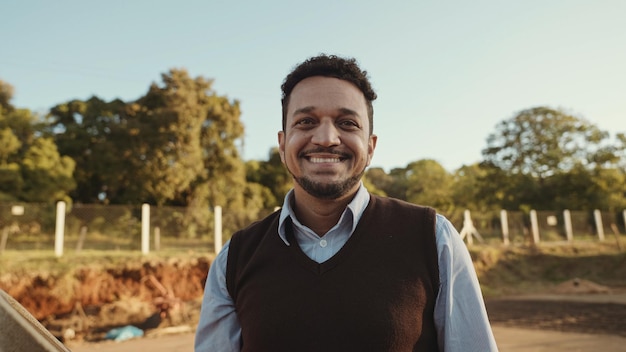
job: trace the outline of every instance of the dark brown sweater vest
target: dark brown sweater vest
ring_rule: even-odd
[[[242,351],[343,351],[437,351],[437,336],[433,318],[435,302],[439,287],[438,259],[435,238],[435,212],[431,209],[392,199],[373,196],[352,236],[338,253],[324,263],[318,264],[303,254],[292,234],[287,246],[277,234],[279,211],[237,233],[232,237],[228,257],[226,277],[228,291],[235,303],[236,311],[242,330]]]

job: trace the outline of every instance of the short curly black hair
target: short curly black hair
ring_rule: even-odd
[[[291,93],[295,86],[301,81],[310,77],[317,76],[332,77],[347,81],[355,85],[363,94],[367,103],[368,117],[370,128],[370,134],[373,133],[373,102],[377,97],[372,87],[367,75],[367,71],[361,70],[355,58],[344,58],[333,55],[320,54],[321,55],[310,58],[295,67],[286,77],[281,87],[282,93],[282,127],[284,132],[286,128],[287,109]]]

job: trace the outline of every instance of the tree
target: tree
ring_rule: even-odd
[[[243,135],[243,125],[240,120],[239,103],[218,95],[211,89],[212,81],[201,77],[191,78],[185,69],[173,69],[162,75],[162,84],[153,83],[145,95],[133,102],[114,101],[105,102],[95,96],[85,101],[75,100],[55,106],[49,114],[50,128],[62,152],[72,156],[77,162],[76,178],[79,186],[74,195],[82,202],[102,201],[118,204],[147,202],[158,205],[196,205],[200,207],[234,204],[243,209],[244,195],[241,191],[245,185],[245,172],[243,162],[239,157],[238,144]]]
[[[509,210],[519,210],[528,211],[533,208],[537,209],[541,193],[537,179],[529,175],[521,174],[511,174],[499,168],[492,164],[483,162],[480,167],[485,173],[478,178],[478,192],[477,196],[490,208],[497,208]]]
[[[12,104],[10,102],[13,96],[14,89],[13,86],[8,83],[1,80],[0,81],[0,108],[2,108],[5,112],[9,112],[14,109],[13,108]]]
[[[8,84],[0,81],[0,200],[15,200],[33,202],[53,202],[59,200],[69,201],[68,193],[76,186],[72,176],[75,164],[71,158],[59,154],[57,147],[52,139],[46,136],[43,126],[39,119],[27,109],[18,109],[11,105],[12,89]]]
[[[452,190],[453,178],[444,167],[435,160],[428,159],[424,159],[408,164],[406,168],[407,190],[406,197],[407,201],[417,204],[432,206],[443,212],[450,212],[454,206],[452,199]]]
[[[481,180],[485,178],[488,172],[479,164],[473,164],[471,165],[465,165],[454,172],[453,176],[454,180],[452,188],[452,192],[453,204],[457,207],[463,209],[470,209],[478,211],[486,211],[491,207],[480,194],[480,188]]]
[[[453,206],[451,188],[453,181],[452,177],[437,161],[429,159],[424,159],[409,163],[405,168],[393,168],[387,177],[383,175],[382,170],[374,168],[369,172],[368,177],[373,184],[385,192],[388,196],[408,201],[412,203],[431,206],[443,212],[450,211]]]
[[[379,167],[375,167],[367,170],[365,174],[363,179],[366,186],[371,193],[376,194],[382,196],[392,196],[393,188],[394,179],[389,175],[383,169]]]
[[[109,202],[118,200],[133,181],[132,175],[133,171],[128,162],[129,150],[129,134],[124,122],[126,103],[120,100],[106,102],[95,96],[85,101],[74,100],[54,106],[48,114],[48,133],[53,136],[60,152],[71,157],[77,166],[73,175],[78,187],[70,194],[75,201],[83,203]]]
[[[185,69],[173,69],[161,76],[161,82],[151,84],[146,94],[133,102],[114,101],[106,103],[95,96],[86,101],[73,101],[53,107],[50,114],[51,129],[63,151],[75,157],[78,165],[76,174],[80,190],[74,194],[87,203],[99,200],[115,204],[138,203],[145,202],[158,205],[177,205],[189,208],[184,221],[208,224],[210,217],[208,211],[218,205],[225,208],[224,224],[246,223],[259,212],[259,188],[246,185],[245,166],[238,153],[244,130],[240,118],[239,102],[220,96],[211,88],[213,81],[201,77],[191,78]]]
[[[56,146],[51,138],[37,138],[24,155],[22,166],[22,173],[24,182],[21,197],[24,201],[35,202],[44,202],[60,200],[71,201],[67,195],[67,191],[73,189],[76,185],[72,175],[76,163],[70,158],[66,156],[60,156]]]
[[[626,209],[626,173],[623,169],[613,168],[597,168],[593,174],[593,193],[598,196],[598,202],[592,207],[595,209],[603,209],[611,211],[621,211]]]
[[[267,161],[249,161],[246,165],[246,176],[247,182],[257,183],[270,190],[271,198],[266,200],[266,207],[272,208],[277,206],[281,206],[285,196],[292,186],[292,178],[281,160],[278,148],[276,147],[270,150]]]
[[[23,180],[20,167],[18,153],[22,145],[18,138],[15,136],[10,128],[6,127],[0,129],[0,200],[16,200],[23,186]]]
[[[522,111],[510,120],[502,121],[497,127],[497,131],[488,137],[488,147],[483,150],[484,161],[482,165],[487,172],[480,184],[482,197],[507,209],[588,209],[592,208],[613,209],[623,203],[623,190],[610,185],[623,185],[623,177],[624,153],[626,149],[623,134],[617,134],[617,143],[611,143],[607,132],[601,130],[589,122],[560,110],[556,110],[544,107],[538,107]]]
[[[132,160],[139,175],[144,182],[141,197],[146,201],[162,204],[173,201],[178,204],[187,204],[193,187],[192,183],[204,180],[214,180],[208,167],[216,167],[205,165],[218,153],[224,150],[214,146],[230,147],[223,144],[230,142],[229,130],[221,129],[228,126],[217,126],[222,119],[227,120],[232,117],[238,119],[238,106],[234,106],[235,112],[216,107],[223,104],[211,89],[211,82],[201,77],[192,79],[185,70],[172,70],[162,76],[163,85],[152,84],[146,95],[130,105],[129,118],[135,124],[128,127],[134,131],[130,137],[132,145]],[[217,135],[209,137],[210,141],[205,141],[207,130],[218,130]],[[221,137],[226,138],[226,142],[215,140]]]
[[[579,163],[592,168],[600,162],[613,160],[610,156],[611,149],[604,146],[609,135],[584,119],[578,118],[563,111],[544,107],[537,107],[521,111],[511,119],[500,122],[496,127],[496,131],[488,136],[487,143],[487,148],[482,151],[485,161],[509,173],[529,175],[542,180],[558,171],[569,170]]]

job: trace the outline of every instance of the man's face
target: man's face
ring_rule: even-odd
[[[350,82],[330,77],[315,76],[304,79],[296,85],[291,93],[287,110],[285,130],[278,133],[280,157],[296,182],[295,186],[318,198],[327,199],[336,199],[357,190],[365,169],[370,163],[375,148],[377,137],[369,133],[370,129],[365,98],[361,91]]]

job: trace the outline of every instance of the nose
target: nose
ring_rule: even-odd
[[[330,121],[323,121],[314,129],[312,138],[311,142],[314,144],[326,147],[329,147],[339,145],[341,141],[340,136],[340,132],[334,124]]]

